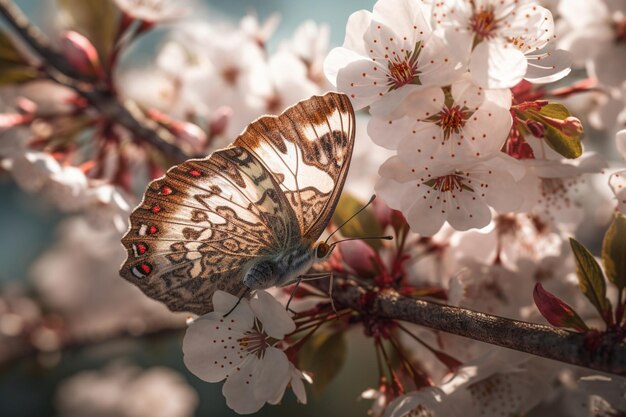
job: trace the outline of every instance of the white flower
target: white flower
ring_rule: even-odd
[[[498,153],[508,136],[512,123],[512,119],[509,110],[511,98],[508,90],[493,92],[486,91],[472,83],[469,79],[464,78],[455,82],[448,89],[430,88],[415,91],[407,96],[404,103],[404,110],[409,120],[394,121],[374,116],[368,130],[375,142],[383,147],[390,147],[400,138],[397,148],[399,156],[408,164],[419,164],[423,166],[431,166],[440,162],[449,162],[462,163],[468,160],[491,157]],[[505,98],[498,100],[509,107],[502,107],[489,98],[492,92]]]
[[[289,51],[303,61],[307,68],[308,76],[309,79],[321,85],[327,82],[323,70],[323,64],[328,52],[330,33],[330,29],[328,25],[318,24],[312,20],[308,20],[300,24],[289,41],[282,44],[281,48]]]
[[[242,299],[237,306],[238,298],[218,290],[213,297],[214,311],[194,320],[188,328],[183,343],[184,360],[188,369],[200,378],[208,382],[218,382],[224,379],[223,393],[230,408],[241,414],[248,414],[258,411],[266,402],[277,403],[282,397],[285,389],[290,382],[300,402],[306,402],[306,397],[299,380],[306,377],[292,366],[284,352],[275,346],[288,333],[295,330],[295,324],[286,312],[284,307],[269,294],[263,291],[256,292],[256,297],[251,300]]]
[[[515,160],[503,154],[488,160],[474,162],[456,166],[441,164],[430,169],[406,164],[398,157],[390,158],[380,169],[381,180],[376,185],[377,193],[385,200],[390,207],[402,211],[413,231],[420,234],[430,236],[437,232],[446,221],[457,230],[465,230],[486,226],[491,220],[490,206],[499,212],[514,211],[520,207],[524,197],[519,192],[517,183],[524,171]]]
[[[180,374],[168,368],[155,367],[144,371],[134,366],[115,363],[100,371],[84,371],[73,376],[61,384],[56,394],[56,408],[62,417],[88,416],[95,417],[191,417],[196,409],[198,401],[197,395]]]
[[[332,50],[325,61],[324,69],[327,77],[340,91],[349,95],[356,109],[367,106],[388,95],[393,97],[398,95],[391,93],[408,85],[442,86],[450,83],[459,68],[443,41],[434,35],[422,11],[422,0],[379,0],[374,6],[373,13],[363,10],[352,14],[347,22],[346,36],[343,46]],[[388,98],[393,103],[397,98]]]
[[[52,175],[61,171],[61,167],[57,161],[50,155],[46,153],[34,151],[27,151],[12,159],[11,166],[11,174],[18,185],[25,190],[29,192],[38,192],[48,183]]]
[[[134,18],[153,23],[175,20],[188,14],[189,9],[182,7],[180,0],[114,0],[118,7],[126,13]]]
[[[532,1],[504,0],[450,0],[436,2],[433,8],[433,24],[444,29],[449,44],[456,49],[457,56],[462,59],[469,59],[469,69],[472,76],[478,83],[488,88],[505,88],[512,87],[524,78],[534,82],[552,82],[567,75],[571,64],[569,52],[553,49],[554,25],[551,12]]]

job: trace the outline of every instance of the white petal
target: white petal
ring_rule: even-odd
[[[307,380],[310,384],[311,383],[310,379],[307,379],[307,375],[300,371],[290,364],[291,370],[291,379],[290,381],[291,387],[299,403],[303,404],[307,404],[307,398],[306,391],[303,380]]]
[[[360,10],[350,15],[348,19],[346,27],[346,34],[344,40],[343,47],[351,50],[363,55],[365,55],[366,51],[364,41],[364,33],[370,25],[372,14],[366,10]]]
[[[212,312],[193,321],[186,332],[183,342],[184,363],[189,370],[202,380],[209,382],[217,382],[223,379],[245,359],[246,354],[237,341],[244,336],[244,332],[249,329],[229,316],[224,320],[222,313]]]
[[[473,79],[479,84],[487,88],[509,88],[521,81],[525,74],[527,69],[527,61],[525,56],[517,49],[511,46],[507,47],[503,42],[495,41],[490,41],[481,43],[474,48],[470,60],[469,69]]]
[[[338,71],[337,80],[337,87],[339,91],[343,92],[349,96],[356,111],[368,105],[381,98],[388,90],[385,68],[379,63],[371,60],[363,58],[349,63],[348,65]]]
[[[448,208],[447,219],[448,223],[456,230],[462,231],[474,228],[481,228],[487,225],[491,220],[491,213],[485,201],[478,193],[479,189],[475,189],[475,192],[464,190],[454,193],[452,200],[453,204]]]
[[[374,19],[390,27],[397,28],[399,34],[406,36],[413,31],[418,32],[430,33],[431,29],[425,19],[419,6],[421,2],[413,0],[378,0],[373,7]]]
[[[491,170],[478,175],[485,182],[488,187],[484,190],[487,203],[500,213],[510,212],[519,209],[523,202],[523,196],[520,192],[514,179],[507,171],[501,171]]]
[[[267,348],[259,364],[258,371],[253,380],[254,390],[255,397],[265,401],[278,402],[275,400],[281,398],[290,379],[290,364],[284,352],[275,348]]]
[[[250,329],[254,323],[254,315],[249,306],[248,300],[244,298],[239,301],[239,298],[218,289],[213,295],[212,300],[215,312],[220,313],[224,315],[230,312],[228,316],[229,321],[233,320],[242,323]],[[237,306],[233,311],[233,308],[236,304]]]
[[[250,414],[260,410],[265,403],[267,399],[255,397],[254,392],[254,380],[257,375],[261,360],[254,355],[248,357],[244,363],[231,374],[228,377],[222,388],[222,392],[226,400],[227,404],[231,409],[240,414]]]
[[[424,236],[432,236],[441,228],[446,218],[445,209],[439,197],[439,193],[427,185],[420,183],[418,187],[416,183],[412,184],[416,191],[412,193],[404,193],[404,197],[407,201],[411,200],[411,204],[405,203],[402,211],[412,231]]]
[[[331,50],[324,61],[324,73],[331,84],[337,86],[337,77],[339,70],[353,62],[364,58],[363,56],[349,49],[342,47],[336,47]]]
[[[402,139],[410,129],[413,123],[408,117],[404,117],[394,120],[389,118],[385,118],[373,116],[369,121],[367,127],[367,132],[374,143],[387,149],[395,150]]]
[[[409,134],[403,139],[398,147],[398,154],[404,163],[418,171],[422,171],[426,166],[430,166],[438,161],[438,157],[445,158],[449,158],[449,151],[450,147],[445,146],[443,131],[438,125],[433,122],[419,122],[414,124]]]
[[[483,88],[475,84],[470,77],[465,76],[451,84],[451,92],[454,100],[454,104],[461,106],[464,106],[471,110],[476,110],[481,106],[485,99],[485,92]]]
[[[250,299],[250,305],[255,315],[262,322],[264,332],[275,339],[282,339],[287,334],[295,330],[295,323],[288,314],[284,306],[280,303],[271,295],[264,291],[257,291],[256,298]]]
[[[512,118],[509,111],[490,102],[486,102],[483,106],[470,117],[463,128],[462,132],[464,136],[464,140],[470,145],[473,152],[473,156],[482,158],[488,156],[498,153],[508,136],[512,125]]]
[[[415,119],[426,119],[440,112],[445,104],[445,96],[442,89],[438,87],[432,87],[428,88],[423,88],[413,92],[408,96],[404,102],[404,110],[407,115]]]
[[[527,55],[528,63],[527,71],[524,78],[533,83],[550,83],[561,79],[570,74],[573,57],[569,51],[559,49],[539,55]]]

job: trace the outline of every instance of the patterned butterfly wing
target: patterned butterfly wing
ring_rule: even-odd
[[[263,165],[247,149],[231,147],[216,152],[206,159],[190,160],[169,170],[165,176],[152,182],[148,187],[142,202],[130,216],[131,228],[121,241],[129,254],[120,272],[123,277],[138,286],[146,295],[163,302],[173,311],[191,311],[201,315],[212,310],[212,295],[218,289],[239,296],[247,290],[242,281],[249,264],[256,258],[277,252],[289,241],[300,234],[294,215],[279,186]]]
[[[321,97],[315,97],[299,103],[288,109],[278,117],[270,116],[262,117],[250,125],[233,144],[247,149],[261,161],[279,184],[297,218],[302,237],[310,241],[318,240],[330,220],[342,190],[348,170],[353,148],[355,129],[355,118],[353,109],[347,96],[335,93],[329,93]]]

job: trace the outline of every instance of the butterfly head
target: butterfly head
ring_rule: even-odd
[[[327,258],[330,254],[334,248],[334,245],[330,245],[323,241],[319,241],[316,246],[315,248],[315,252],[317,260],[322,260]]]

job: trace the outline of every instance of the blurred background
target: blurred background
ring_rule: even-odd
[[[42,314],[42,307],[71,314],[76,318],[76,332],[82,336],[61,353],[55,349],[55,338],[44,333],[35,335],[37,350],[11,351],[10,360],[0,363],[0,417],[65,416],[81,417],[104,416],[114,417],[110,410],[120,410],[118,415],[138,417],[223,416],[236,415],[226,407],[220,384],[207,384],[189,373],[183,365],[181,343],[184,332],[178,323],[153,331],[145,321],[132,324],[134,314],[158,316],[168,314],[159,307],[140,305],[146,297],[117,276],[120,250],[116,247],[113,254],[100,252],[113,250],[100,242],[112,239],[103,232],[93,232],[82,219],[65,214],[37,194],[29,194],[18,188],[7,172],[0,172],[0,284],[5,295],[0,301],[0,333],[12,334]],[[371,9],[374,0],[318,0],[314,2],[296,2],[288,0],[199,0],[191,4],[193,20],[215,22],[227,21],[235,25],[247,14],[256,15],[261,23],[277,12],[281,19],[268,44],[268,51],[275,51],[280,42],[289,38],[300,24],[309,19],[330,26],[330,47],[342,44],[347,16],[359,9]],[[348,356],[339,376],[321,393],[309,392],[309,406],[298,406],[290,392],[282,406],[265,406],[258,415],[365,415],[370,401],[356,401],[367,384],[376,385],[371,343],[362,343],[362,335],[355,333],[349,337]],[[124,59],[123,65],[152,62],[169,29],[165,26],[146,35]],[[49,30],[55,20],[56,4],[49,0],[19,0],[15,3],[42,29]],[[107,332],[117,333],[116,310],[123,320],[132,323],[123,332],[106,337]],[[32,300],[43,292],[47,295],[46,307],[33,304]],[[47,328],[55,325],[53,316],[47,315]],[[82,250],[90,241],[94,245],[88,251]],[[149,335],[137,336],[146,330]],[[0,337],[0,344],[8,343]]]

